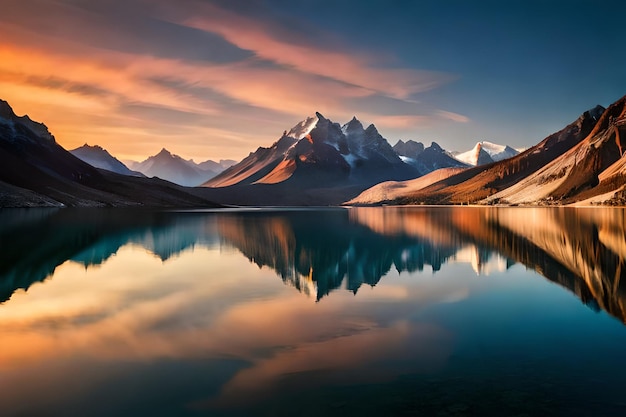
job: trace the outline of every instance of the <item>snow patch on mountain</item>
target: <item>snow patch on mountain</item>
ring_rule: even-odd
[[[481,141],[476,143],[472,149],[468,151],[456,154],[455,158],[470,165],[482,165],[486,163],[495,162],[510,158],[520,153],[519,151],[507,145],[501,145],[486,141]],[[486,157],[487,154],[489,158]]]
[[[316,126],[319,120],[319,117],[308,117],[308,118],[300,122],[287,132],[283,135],[294,138],[299,140],[305,138]]]

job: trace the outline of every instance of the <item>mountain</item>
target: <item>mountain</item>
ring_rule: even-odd
[[[192,187],[199,185],[218,174],[222,169],[221,167],[216,170],[209,167],[216,163],[212,161],[207,161],[201,166],[190,160],[186,160],[177,155],[170,153],[167,149],[163,148],[160,152],[153,156],[151,156],[142,162],[134,163],[131,168],[144,174],[149,177],[157,177],[180,185]]]
[[[338,204],[374,184],[387,180],[402,180],[419,176],[419,171],[402,160],[373,124],[365,128],[359,120],[354,118],[342,126],[317,113],[314,117],[309,117],[288,130],[269,148],[261,147],[240,162],[211,179],[202,185],[212,188],[205,195],[213,196],[231,204],[282,205]]]
[[[207,171],[212,171],[217,173],[221,172],[226,169],[229,168],[237,163],[237,161],[228,159],[225,160],[223,159],[218,162],[212,160],[208,160],[203,162],[197,163],[196,166],[202,170]],[[190,164],[195,162],[193,160],[189,160]]]
[[[389,181],[378,184],[364,191],[356,197],[346,202],[345,205],[365,205],[382,203],[394,200],[407,194],[408,193],[420,190],[427,186],[461,172],[467,168],[455,167],[457,168],[442,168],[415,179],[404,181]]]
[[[587,112],[597,121],[591,132],[580,142],[559,157],[549,162],[534,174],[495,194],[485,200],[489,203],[529,204],[544,204],[597,203],[624,204],[626,193],[626,155],[626,96],[605,110],[600,105]]]
[[[69,151],[70,153],[87,163],[97,168],[104,169],[124,175],[144,177],[144,175],[139,172],[130,170],[129,168],[103,148],[97,145],[93,146],[89,146],[88,144],[84,144],[84,145]]]
[[[32,121],[28,116],[17,117],[7,102],[0,100],[0,207],[60,206],[141,206],[164,207],[214,207],[218,205],[201,196],[193,195],[183,188],[164,181],[127,176],[96,168],[79,159],[60,146],[44,124]]]
[[[520,153],[519,151],[507,145],[502,145],[496,144],[486,141],[480,141],[482,142],[477,142],[473,149],[465,152],[456,154],[455,158],[469,165],[475,166],[488,164],[497,161],[499,161],[513,157]]]
[[[402,157],[402,156],[415,159],[420,154],[424,151],[425,148],[423,143],[414,141],[413,140],[409,140],[405,142],[403,140],[399,140],[393,147],[397,154]]]
[[[462,168],[470,165],[453,157],[433,141],[429,147],[425,147],[422,143],[411,140],[405,141],[400,140],[392,147],[404,162],[416,168],[422,176],[434,171],[445,168]]]
[[[492,163],[486,167],[482,166],[473,167],[427,186],[419,190],[407,188],[407,192],[388,202],[396,204],[461,204],[470,202],[487,204],[504,203],[570,203],[607,193],[612,193],[602,201],[615,197],[616,204],[624,193],[622,173],[617,167],[622,156],[620,138],[623,133],[624,116],[623,111],[626,96],[614,104],[607,111],[600,105],[585,112],[575,121],[560,131],[549,136],[536,145],[511,158]]]

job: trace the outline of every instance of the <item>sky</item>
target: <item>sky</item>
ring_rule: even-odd
[[[317,111],[341,125],[355,116],[366,125],[373,123],[390,143],[411,139],[429,144],[434,140],[448,150],[468,151],[479,139],[519,147],[529,147],[576,119],[582,112],[598,104],[607,106],[626,94],[626,31],[622,30],[626,5],[619,1],[544,0],[539,1],[263,0],[1,0],[0,27],[0,98],[9,102],[17,113],[45,123],[61,145],[70,150],[85,143],[102,146],[120,159],[142,160],[164,148],[195,161],[243,158],[260,146],[269,147],[286,130]]]

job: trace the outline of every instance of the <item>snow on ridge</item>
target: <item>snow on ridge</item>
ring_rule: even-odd
[[[355,168],[356,164],[356,162],[360,159],[358,156],[351,153],[347,155],[342,155],[342,156],[346,162],[350,165],[351,168]]]
[[[454,159],[455,158],[460,161],[470,165],[476,165],[477,163],[477,159],[478,149],[480,145],[480,142],[474,146],[471,150],[454,155]]]
[[[509,146],[486,141],[478,141],[471,150],[454,155],[455,158],[470,165],[476,165],[478,160],[479,153],[481,149],[491,157],[494,161],[498,161],[510,158],[520,153],[521,152]]]
[[[318,117],[308,117],[308,118],[300,122],[287,132],[286,136],[292,137],[299,140],[307,136],[316,126],[319,119]]]
[[[491,155],[492,151],[494,153],[500,153],[504,151],[507,147],[506,145],[502,145],[493,143],[488,141],[480,141],[479,144],[481,144],[482,148]]]

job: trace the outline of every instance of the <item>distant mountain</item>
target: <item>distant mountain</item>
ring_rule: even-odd
[[[163,181],[127,176],[95,168],[76,157],[56,143],[55,139],[44,124],[32,121],[28,116],[17,117],[7,102],[0,100],[0,207],[59,206],[147,206],[170,207],[216,207],[214,203],[200,196],[193,195],[183,188]]]
[[[379,134],[374,124],[364,128],[361,122],[355,118],[342,126],[317,113],[315,117],[308,117],[286,132],[269,148],[260,147],[243,160],[205,183],[206,187],[223,188],[206,195],[216,195],[233,204],[258,204],[262,205],[299,204],[336,204],[381,181],[407,179],[419,176],[419,170],[403,162],[384,137]]]
[[[130,170],[126,165],[113,156],[107,151],[98,145],[90,146],[87,144],[69,151],[70,153],[87,163],[97,168],[103,169],[124,175],[144,177],[144,175],[139,172]]]
[[[197,163],[196,166],[202,170],[209,171],[217,172],[217,173],[221,172],[226,169],[229,168],[237,163],[237,161],[228,159],[225,160],[223,159],[218,162],[212,160],[208,160],[203,162]],[[188,162],[194,163],[193,160],[189,160]]]
[[[224,169],[219,164],[212,161],[207,161],[201,164],[197,164],[191,160],[186,160],[177,155],[170,153],[167,149],[163,148],[158,154],[151,156],[142,162],[133,163],[131,168],[144,174],[149,177],[157,177],[180,185],[193,187],[201,184],[213,177]],[[212,169],[216,164],[220,168]]]
[[[585,112],[575,121],[560,131],[551,135],[539,143],[516,156],[493,163],[486,167],[473,167],[417,190],[407,187],[405,192],[388,202],[396,204],[455,204],[468,202],[486,204],[570,204],[575,202],[622,204],[626,203],[626,190],[624,185],[626,177],[626,161],[622,139],[626,133],[626,96],[605,110],[601,105]]]
[[[507,145],[501,145],[485,141],[477,142],[473,149],[465,152],[454,155],[456,159],[473,166],[484,165],[494,162],[510,158],[519,154],[520,152],[513,148]]]
[[[399,141],[394,148],[404,162],[416,168],[421,175],[425,175],[431,172],[444,168],[464,168],[469,166],[469,165],[453,157],[439,145],[433,141],[429,147],[424,147],[422,143],[411,141],[405,142]]]
[[[394,151],[400,156],[415,159],[424,151],[425,147],[423,143],[410,140],[404,142],[403,140],[399,140],[393,147]]]

